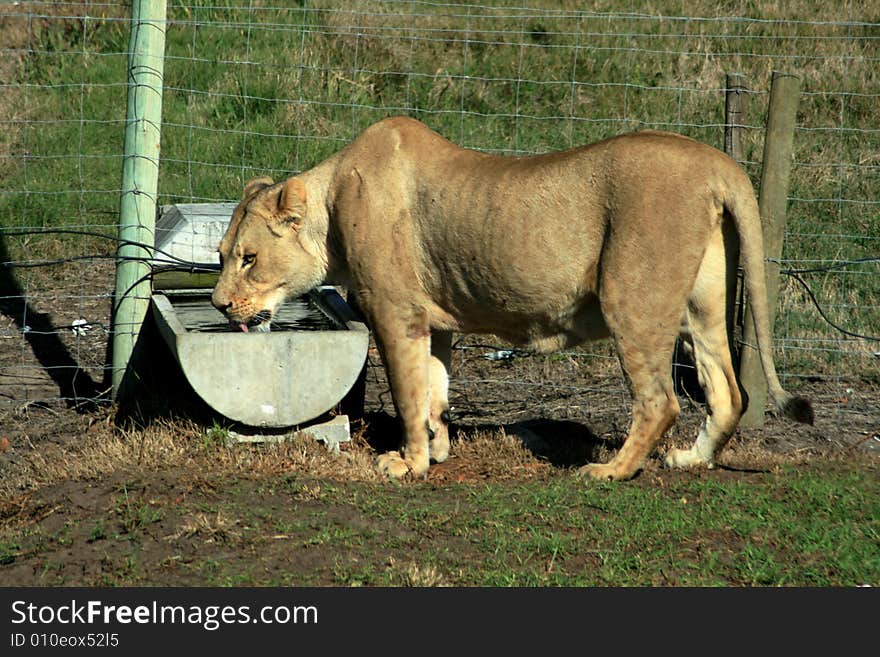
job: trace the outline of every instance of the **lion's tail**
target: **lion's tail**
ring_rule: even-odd
[[[760,361],[768,386],[768,391],[775,406],[786,416],[801,423],[813,424],[814,414],[811,404],[806,398],[789,393],[782,388],[775,367],[771,350],[772,344],[765,275],[763,239],[758,207],[750,181],[743,171],[741,176],[730,182],[731,188],[724,202],[725,209],[732,217],[737,228],[740,242],[740,257],[745,276],[745,283],[750,303]]]

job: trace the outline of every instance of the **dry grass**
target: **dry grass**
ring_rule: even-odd
[[[429,565],[423,566],[413,563],[407,563],[402,570],[402,582],[404,586],[413,587],[442,587],[449,586],[444,576],[440,573],[436,567]]]
[[[213,514],[198,512],[185,518],[181,523],[178,530],[166,537],[166,540],[173,541],[185,538],[199,537],[203,542],[210,542],[230,543],[241,537],[241,532],[235,529],[237,521],[227,515],[222,509]]]
[[[454,441],[451,452],[453,457],[469,463],[474,467],[480,469],[485,476],[495,479],[504,479],[514,477],[523,471],[534,470],[538,467],[547,467],[547,464],[536,460],[535,455],[525,447],[523,440],[515,435],[509,435],[504,428],[492,431],[490,430],[476,431],[462,440]]]
[[[356,440],[335,454],[307,436],[287,442],[262,445],[205,445],[205,430],[188,420],[163,420],[146,428],[117,430],[103,422],[76,440],[45,444],[21,454],[0,479],[0,495],[8,500],[69,480],[99,480],[117,472],[183,470],[203,475],[269,479],[296,473],[314,480],[349,481],[380,484],[385,480],[374,467],[376,452],[364,442]],[[555,441],[551,435],[537,437],[521,425],[493,430],[473,430],[453,441],[450,459],[443,465],[433,467],[428,479],[436,484],[457,482],[525,480],[574,474],[575,467],[550,463],[557,459],[568,462],[578,446],[568,438]],[[808,462],[818,456],[815,449],[785,450],[748,439],[734,438],[720,461],[723,468],[770,471],[782,466]],[[194,517],[183,533],[220,534],[231,528],[222,517]],[[659,471],[661,454],[671,447],[689,447],[693,440],[688,430],[681,430],[665,441],[645,472]],[[305,483],[296,495],[299,500],[321,501],[326,495],[321,483]],[[613,446],[599,446],[592,459],[603,462],[613,455]],[[823,452],[822,458],[853,458],[841,450],[836,457]]]
[[[0,478],[0,496],[13,496],[69,480],[98,479],[115,472],[135,468],[140,471],[153,472],[178,468],[238,476],[273,477],[292,472],[306,473],[312,477],[376,482],[380,478],[373,465],[373,455],[368,448],[350,449],[334,455],[321,444],[308,437],[297,438],[287,442],[262,445],[235,445],[227,447],[208,440],[206,430],[188,419],[161,419],[148,426],[119,429],[112,425],[113,413],[107,413],[103,420],[90,423],[83,421],[83,433],[75,439],[32,445],[26,450],[19,448],[15,458]]]
[[[27,45],[29,38],[26,22],[23,18],[9,17],[0,19],[0,36],[4,49],[11,51],[20,51],[13,54],[3,54],[0,58],[0,81],[9,81],[17,78],[25,60],[24,54],[21,52]],[[14,86],[5,86],[0,96],[0,116],[13,125],[28,118],[25,113],[25,105],[22,100],[24,92],[23,88]],[[13,156],[20,137],[20,130],[4,128],[0,133],[0,174],[5,173],[4,169],[15,166]],[[25,9],[21,6],[17,11],[24,13]]]

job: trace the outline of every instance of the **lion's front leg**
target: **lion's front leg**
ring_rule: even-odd
[[[448,395],[449,378],[448,374],[451,362],[452,331],[432,331],[430,348],[431,352],[429,363],[429,426],[430,430],[429,453],[431,461],[441,463],[447,459],[450,451],[449,426],[450,421]]]
[[[393,399],[403,431],[402,445],[399,452],[391,452],[381,455],[378,460],[379,470],[390,476],[400,478],[410,475],[417,477],[426,476],[429,465],[429,381],[430,335],[425,310],[420,307],[413,307],[401,313],[397,308],[373,322],[374,333],[387,371]]]

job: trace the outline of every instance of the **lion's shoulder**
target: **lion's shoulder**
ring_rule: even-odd
[[[418,120],[407,116],[393,116],[381,120],[365,129],[352,144],[353,149],[364,149],[381,152],[396,151],[414,151],[422,153],[429,153],[441,147],[458,148],[451,142]]]

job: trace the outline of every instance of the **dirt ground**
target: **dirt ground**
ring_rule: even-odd
[[[296,474],[309,480],[346,479],[373,486],[378,479],[371,465],[376,452],[395,447],[399,434],[387,385],[375,349],[369,353],[363,418],[353,423],[354,439],[341,448],[345,459],[330,459],[322,445],[299,442],[270,454],[258,450],[210,449],[214,429],[225,424],[185,387],[165,346],[158,340],[150,353],[158,374],[135,408],[120,409],[110,403],[85,401],[105,392],[110,295],[93,292],[111,289],[109,268],[70,265],[50,283],[32,279],[25,298],[19,283],[7,278],[0,295],[0,578],[6,585],[77,584],[89,586],[138,583],[148,585],[195,585],[213,581],[199,564],[207,557],[220,562],[257,564],[283,584],[282,570],[315,573],[296,583],[323,585],[340,583],[332,564],[294,563],[281,540],[236,550],[236,524],[217,513],[197,511],[227,495],[261,505],[268,517],[285,508],[291,498],[266,484]],[[604,344],[576,354],[490,359],[505,346],[477,336],[457,336],[451,389],[453,452],[447,463],[432,466],[426,483],[443,487],[454,483],[554,477],[588,461],[604,459],[618,447],[628,424],[628,400],[616,360]],[[784,463],[862,459],[876,466],[880,453],[880,383],[876,376],[789,379],[789,388],[812,399],[816,412],[815,426],[796,425],[769,415],[763,428],[738,431],[713,476],[746,477]],[[691,442],[704,413],[700,402],[681,392],[682,417],[660,448]],[[139,572],[125,543],[103,540],[107,535],[141,531],[137,551],[162,568]],[[690,475],[661,469],[655,457],[636,485],[649,485]],[[321,506],[321,496],[304,483],[296,494],[302,509]],[[232,472],[238,484],[231,493],[223,487]],[[81,318],[88,323],[85,332],[74,324]],[[355,513],[338,505],[333,513]]]

